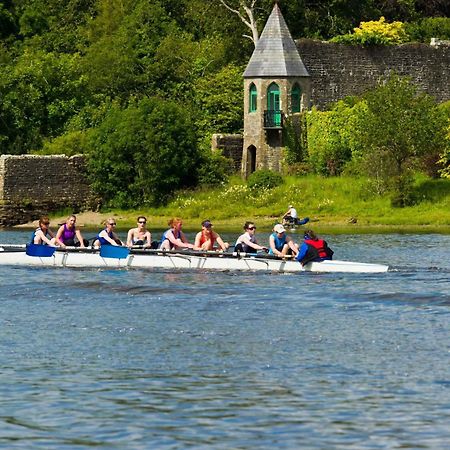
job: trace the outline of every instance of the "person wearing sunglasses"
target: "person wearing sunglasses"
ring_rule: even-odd
[[[201,250],[212,251],[216,250],[225,251],[229,248],[229,243],[223,241],[219,234],[212,230],[213,225],[210,220],[204,220],[202,223],[202,231],[198,232],[195,238],[194,249],[199,251]],[[217,246],[215,245],[217,242]]]
[[[43,245],[47,245],[55,247],[57,244],[55,236],[53,232],[49,228],[50,222],[48,216],[44,216],[39,219],[38,226],[32,234],[31,241],[32,244]]]
[[[99,233],[96,237],[93,243],[93,247],[98,247],[102,245],[110,245],[119,246],[123,245],[122,241],[114,231],[114,227],[116,226],[116,222],[114,218],[108,218],[105,223],[105,228],[101,231]]]
[[[170,228],[163,233],[159,248],[163,250],[191,249],[193,249],[194,245],[189,243],[185,235],[181,230],[183,223],[180,218],[172,218],[168,223]]]
[[[256,227],[254,223],[247,221],[244,225],[244,234],[239,236],[235,244],[235,251],[239,252],[254,253],[257,251],[268,251],[267,247],[259,245],[257,242],[255,234],[256,232]]]
[[[152,237],[150,231],[148,231],[146,227],[147,219],[145,216],[139,216],[137,219],[137,227],[129,230],[127,236],[127,246],[130,247],[134,246],[138,246],[146,248],[150,248],[152,245]]]

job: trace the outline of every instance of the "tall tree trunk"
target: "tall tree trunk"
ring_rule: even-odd
[[[255,5],[257,2],[257,0],[239,0],[239,5],[235,8],[229,5],[230,1],[226,2],[225,0],[219,0],[221,4],[227,8],[230,11],[237,15],[240,19],[251,31],[252,35],[244,35],[244,37],[250,38],[256,47],[256,45],[259,39],[259,33],[257,27],[257,20],[255,17]]]

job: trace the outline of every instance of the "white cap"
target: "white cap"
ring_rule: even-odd
[[[281,224],[276,224],[273,229],[276,233],[284,233],[286,231],[283,225]]]

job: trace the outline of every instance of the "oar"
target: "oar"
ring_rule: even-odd
[[[269,255],[265,253],[261,254],[255,253],[237,252],[229,253],[225,252],[209,251],[186,249],[175,250],[139,249],[134,249],[130,249],[132,254],[155,254],[163,256],[169,256],[177,254],[192,256],[224,257],[231,258],[242,258],[247,257],[265,259],[273,259],[277,260],[288,259],[292,259],[294,255],[286,255],[282,257],[274,255]]]
[[[26,244],[0,244],[0,247],[5,248],[22,248],[22,249],[26,248]]]
[[[26,247],[26,253],[28,256],[39,257],[49,257],[53,256],[54,252],[56,251],[56,247],[48,246],[49,245],[33,244],[27,244]]]
[[[130,249],[126,247],[121,246],[107,245],[102,245],[100,248],[100,256],[104,258],[126,259],[130,253]]]

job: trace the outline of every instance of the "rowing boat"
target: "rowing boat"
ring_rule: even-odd
[[[307,263],[304,267],[298,262],[289,258],[279,259],[281,258],[266,255],[239,253],[200,252],[192,251],[167,251],[140,249],[128,249],[121,247],[105,246],[99,250],[90,248],[82,249],[78,248],[52,249],[46,254],[38,253],[30,255],[24,245],[14,245],[0,244],[0,265],[84,268],[135,268],[158,269],[187,269],[247,271],[288,272],[294,273],[302,271],[319,272],[381,273],[389,271],[386,265],[334,260]]]

